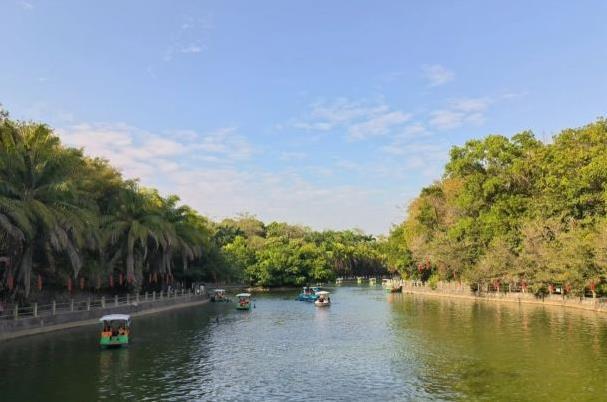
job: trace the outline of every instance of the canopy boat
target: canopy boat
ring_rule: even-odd
[[[236,308],[240,310],[250,310],[251,308],[251,294],[249,293],[241,293],[236,295],[237,299],[238,297],[238,302]]]
[[[318,297],[316,292],[320,291],[320,287],[303,287],[302,292],[298,295],[297,300],[302,301],[310,302],[314,302]]]
[[[330,293],[327,291],[320,291],[318,292],[317,293],[318,299],[314,302],[315,306],[320,307],[326,307],[330,305],[331,304]]]
[[[364,277],[357,277],[357,284],[362,284],[363,278]]]
[[[369,277],[369,284],[371,285],[375,285],[376,283],[376,279],[375,277],[371,277],[370,279]]]
[[[112,314],[101,317],[99,321],[103,323],[103,328],[101,333],[100,344],[103,347],[119,347],[124,345],[128,345],[130,333],[130,316],[123,314]]]
[[[385,278],[383,279],[382,280],[382,287],[386,287],[391,286],[391,284],[392,280],[390,279]]]
[[[212,303],[213,302],[229,302],[229,300],[226,295],[224,289],[214,289],[210,299]]]

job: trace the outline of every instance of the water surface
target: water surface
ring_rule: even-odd
[[[319,308],[307,303],[294,301],[295,293],[256,295],[255,309],[250,312],[235,311],[233,304],[213,304],[142,317],[134,318],[134,341],[127,349],[99,350],[97,327],[87,327],[5,342],[0,347],[0,393],[2,401],[185,400],[274,400],[278,401],[343,400],[607,400],[607,316],[596,313],[510,304],[500,304],[396,294],[384,294],[380,287],[336,287],[330,308]]]

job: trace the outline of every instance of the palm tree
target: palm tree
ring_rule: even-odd
[[[58,139],[47,126],[42,124],[18,123],[5,119],[0,122],[0,224],[4,233],[11,241],[15,251],[18,281],[22,284],[25,297],[29,297],[34,255],[39,251],[47,256],[47,260],[51,265],[53,260],[51,253],[55,252],[64,253],[70,261],[75,277],[82,266],[81,249],[89,237],[90,230],[96,226],[93,222],[94,214],[86,208],[86,196],[77,189],[75,180],[82,165],[81,151],[62,148]]]

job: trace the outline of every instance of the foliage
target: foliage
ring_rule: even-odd
[[[581,294],[590,289],[594,295],[607,278],[607,120],[601,119],[578,129],[568,129],[555,136],[551,143],[541,143],[528,131],[509,137],[492,135],[452,148],[443,179],[422,190],[409,206],[407,219],[393,230],[386,243],[395,245],[387,252],[388,266],[398,267],[398,255],[404,265],[428,265],[441,280],[466,280],[495,287],[501,284],[532,288],[539,292],[563,288],[565,292]],[[404,268],[397,269],[406,276],[414,276]]]

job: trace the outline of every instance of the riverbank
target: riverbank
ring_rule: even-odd
[[[542,298],[529,293],[515,292],[473,292],[468,284],[448,283],[438,283],[436,289],[432,289],[430,286],[418,284],[411,282],[405,282],[402,289],[402,293],[416,294],[423,295],[440,297],[457,298],[481,301],[513,303],[548,306],[571,308],[581,310],[600,312],[607,313],[607,301],[600,298],[590,298],[570,297],[558,295],[547,295]]]
[[[83,311],[75,311],[64,314],[24,318],[15,320],[9,319],[0,321],[0,340],[6,340],[83,326],[97,324],[100,317],[107,314],[128,314],[132,316],[139,316],[164,312],[177,309],[191,307],[207,303],[209,299],[207,294],[198,295],[190,294],[176,297],[138,303],[134,302],[129,304]]]

